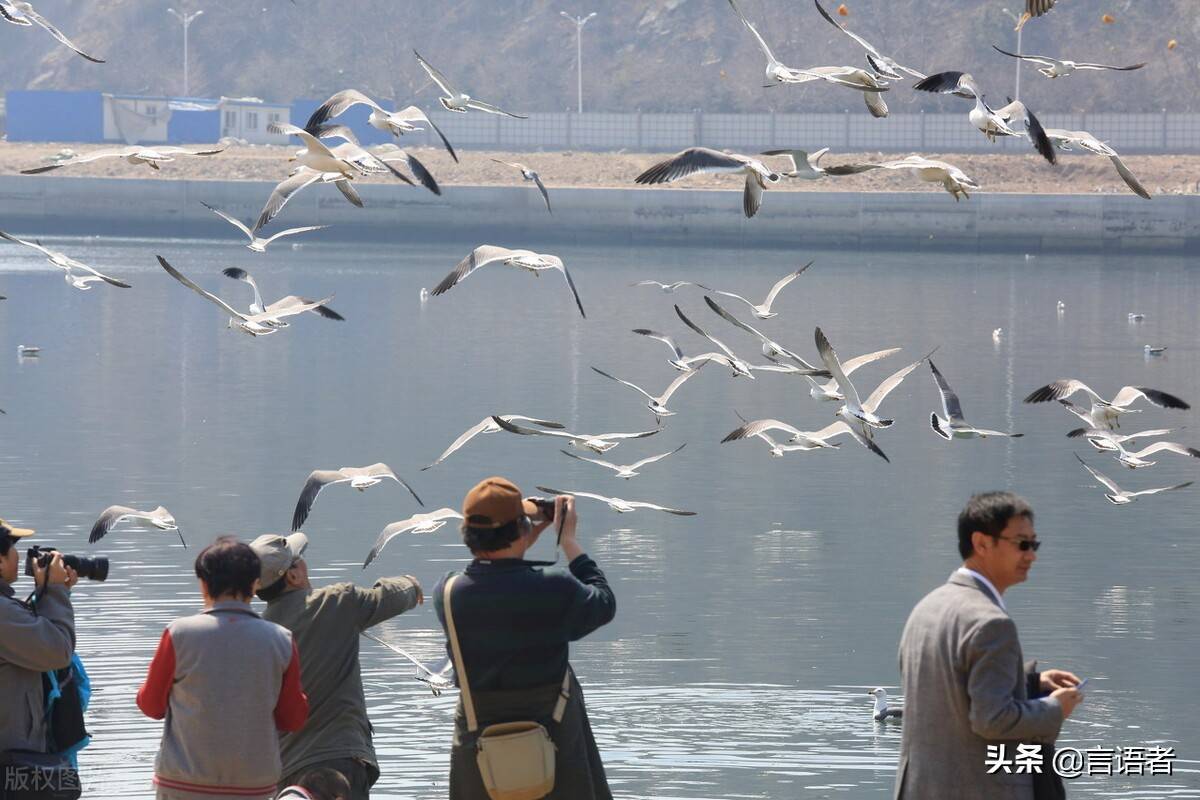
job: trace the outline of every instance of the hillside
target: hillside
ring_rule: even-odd
[[[858,94],[825,84],[763,89],[763,58],[724,0],[431,0],[204,0],[189,0],[187,7],[206,11],[191,27],[191,83],[194,96],[249,95],[281,100],[322,96],[351,85],[383,97],[410,98],[427,83],[410,54],[414,47],[472,94],[515,110],[548,111],[575,107],[574,28],[558,12],[600,11],[584,30],[585,102],[588,110],[833,110],[862,107]],[[1131,73],[1091,72],[1051,81],[1025,66],[1022,97],[1036,109],[1059,111],[1200,111],[1200,3],[1196,0],[1068,0],[1052,13],[1025,26],[1024,51],[1112,63],[1150,62],[1146,68]],[[109,60],[103,65],[90,64],[57,44],[42,30],[0,24],[0,88],[94,89],[129,93],[178,94],[181,90],[181,27],[162,4],[136,0],[41,0],[36,6],[86,50]],[[972,71],[997,102],[1012,90],[1014,61],[991,51],[989,44],[1015,49],[1012,22],[1000,11],[1006,0],[848,0],[848,25],[902,62],[928,72],[957,68]],[[786,64],[799,67],[832,64],[866,65],[858,46],[824,22],[807,0],[741,0],[742,6]],[[947,108],[956,102],[949,98],[916,96],[901,85],[886,98],[895,110]],[[434,103],[433,89],[423,88],[416,102]],[[1113,25],[1100,22],[1103,12],[1115,16]]]

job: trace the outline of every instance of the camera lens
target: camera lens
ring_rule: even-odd
[[[109,559],[105,557],[92,558],[69,555],[64,555],[63,563],[77,572],[81,578],[102,583],[107,579],[109,571]]]

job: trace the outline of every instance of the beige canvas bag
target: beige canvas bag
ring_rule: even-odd
[[[538,800],[552,792],[555,784],[555,764],[556,748],[546,728],[535,721],[517,721],[490,725],[478,735],[476,758],[483,782],[491,800]],[[478,730],[478,723],[454,622],[451,604],[451,589],[458,576],[453,576],[444,585],[443,608],[468,729],[472,733]],[[567,670],[552,717],[555,723],[561,722],[569,698],[570,674]]]

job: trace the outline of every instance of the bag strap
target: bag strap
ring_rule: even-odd
[[[561,723],[570,695],[570,685],[571,673],[569,665],[565,672],[563,681],[553,713],[552,718],[555,723]]]
[[[472,699],[465,665],[456,631],[452,610],[451,595],[452,588],[459,576],[455,574],[446,581],[443,591],[443,608],[447,631],[450,642],[462,700],[467,721],[468,731],[474,733],[478,728],[478,723]]]

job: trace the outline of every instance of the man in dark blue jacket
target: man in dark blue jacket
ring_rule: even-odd
[[[517,486],[502,478],[489,478],[472,489],[464,499],[462,535],[474,558],[453,585],[450,598],[456,630],[480,729],[494,723],[521,720],[550,720],[569,668],[569,644],[613,620],[616,600],[601,569],[584,552],[576,536],[577,519],[573,496],[556,497],[551,518],[522,496]],[[611,794],[587,716],[581,686],[571,672],[568,701],[560,722],[546,723],[557,748],[555,788],[548,799],[609,800]],[[460,699],[451,761],[450,800],[486,800],[487,795],[475,758],[475,733],[469,732]],[[560,545],[568,561],[568,571],[523,560],[524,556],[551,523],[560,530]],[[438,618],[446,628],[442,580],[433,594]]]

